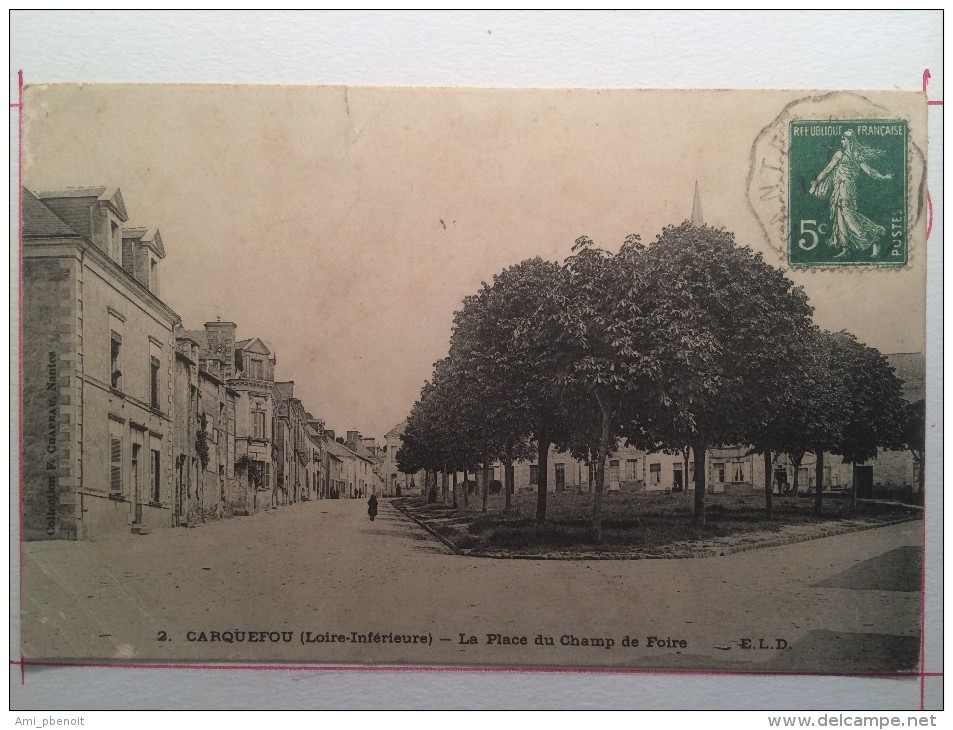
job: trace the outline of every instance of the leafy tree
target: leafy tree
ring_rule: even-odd
[[[635,394],[646,386],[645,367],[640,351],[641,330],[645,327],[641,307],[644,294],[639,276],[638,259],[643,249],[638,236],[630,235],[615,256],[599,248],[586,236],[578,238],[564,264],[561,286],[552,293],[556,303],[544,332],[547,339],[559,344],[559,379],[574,417],[574,426],[563,443],[575,456],[595,465],[596,478],[592,506],[592,527],[594,540],[602,541],[602,500],[605,487],[605,469],[607,456],[617,445],[627,407]]]
[[[816,457],[815,486],[815,513],[820,514],[822,509],[824,453],[834,448],[844,427],[850,396],[848,386],[838,368],[838,336],[812,326],[799,334],[797,340],[789,344],[788,358],[780,366],[774,383],[765,383],[771,390],[761,395],[768,408],[765,422],[757,424],[750,442],[765,454],[765,486],[766,512],[770,518],[772,507],[771,463],[770,454],[774,451],[788,454],[795,468],[794,490],[797,495],[799,468],[805,454],[812,451]]]
[[[903,432],[907,414],[901,382],[884,355],[877,350],[860,343],[852,334],[841,332],[832,337],[833,349],[832,366],[836,368],[849,393],[845,410],[843,427],[832,450],[854,466],[854,482],[852,493],[856,497],[856,465],[877,457],[879,449],[900,450],[904,448]]]
[[[737,245],[731,232],[686,222],[678,226],[666,227],[640,258],[642,285],[651,294],[642,301],[640,316],[647,325],[636,330],[642,341],[629,346],[640,350],[641,361],[653,379],[655,406],[644,409],[646,431],[662,435],[671,445],[691,445],[695,463],[695,523],[705,522],[705,456],[709,446],[749,441],[757,427],[765,423],[773,402],[765,396],[784,378],[784,363],[792,359],[796,344],[809,327],[812,310],[803,291],[751,249]]]
[[[925,442],[926,416],[925,401],[921,399],[913,403],[906,404],[901,438],[907,449],[912,454],[914,461],[914,466],[917,471],[917,485],[919,493],[923,496],[925,483]]]
[[[495,276],[492,284],[484,283],[479,292],[466,298],[455,316],[450,353],[480,395],[486,429],[481,429],[487,455],[504,459],[507,506],[513,489],[512,462],[527,455],[529,438],[537,444],[539,476],[536,519],[540,525],[545,521],[549,445],[561,434],[560,392],[555,381],[555,352],[552,344],[539,336],[539,326],[546,319],[550,303],[549,294],[557,284],[561,272],[556,264],[535,257],[510,267]]]

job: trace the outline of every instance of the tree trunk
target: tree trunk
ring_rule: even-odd
[[[814,514],[818,516],[822,514],[822,495],[824,467],[824,456],[823,449],[819,449],[816,453],[815,483],[815,491]]]
[[[458,474],[454,465],[454,470],[452,473],[452,506],[456,509],[458,506]]]
[[[924,492],[925,484],[925,455],[923,451],[913,451],[914,463],[918,469],[917,480],[918,490],[924,505],[925,503],[925,496]]]
[[[856,499],[857,477],[857,462],[851,462],[852,466],[851,491],[851,508],[855,507]]]
[[[696,525],[700,525],[705,524],[706,519],[705,512],[706,468],[705,470],[706,445],[703,441],[699,440],[692,445],[693,451],[695,476],[694,516],[693,520]]]
[[[609,413],[601,398],[596,393],[596,399],[601,411],[601,426],[597,460],[596,483],[592,506],[592,522],[593,536],[596,544],[601,544],[603,540],[602,523],[602,498],[604,493],[606,460],[608,455],[610,432],[610,418]]]
[[[442,470],[442,485],[441,483],[442,500],[445,504],[448,500],[448,473],[446,464],[444,464]]]
[[[538,450],[537,499],[536,522],[539,527],[545,523],[548,482],[548,453],[550,445],[550,441],[548,433],[544,430],[538,432],[537,441]]]
[[[682,487],[687,497],[689,491],[688,487],[689,481],[689,453],[690,447],[686,446],[682,448],[683,465],[684,469],[683,474],[683,482]]]
[[[766,518],[771,520],[773,512],[773,495],[772,472],[772,457],[770,449],[766,449],[763,453],[764,459],[764,469],[765,475],[764,479],[765,499]]]
[[[484,462],[483,468],[482,511],[484,513],[488,511],[488,502],[490,473],[490,463],[489,456],[486,456]]]
[[[465,508],[467,508],[469,504],[468,495],[468,473],[467,469],[463,469],[463,503]]]
[[[505,503],[504,509],[508,512],[511,507],[511,497],[513,490],[514,478],[513,455],[513,445],[507,445],[504,466],[504,481]]]
[[[800,487],[798,484],[798,476],[801,470],[801,463],[804,459],[804,454],[797,454],[790,459],[794,462],[794,486],[791,487],[791,491],[793,492],[795,497],[797,497]]]

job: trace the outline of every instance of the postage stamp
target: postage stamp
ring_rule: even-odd
[[[904,266],[908,259],[907,200],[907,123],[899,119],[874,120],[797,120],[790,123],[788,155],[789,167],[789,230],[788,245],[789,263],[795,266],[840,265],[867,266]]]

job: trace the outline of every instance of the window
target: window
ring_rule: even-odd
[[[150,497],[152,502],[159,503],[161,495],[160,487],[161,481],[160,458],[160,452],[152,448],[151,453],[150,475],[151,473],[151,492]]]
[[[649,465],[650,483],[657,485],[661,483],[661,463],[653,463]]]
[[[150,403],[152,408],[158,410],[159,408],[159,381],[160,361],[155,357],[150,357]]]
[[[269,462],[262,462],[262,485],[265,487],[271,487],[271,469],[270,471],[271,463]]]
[[[681,465],[675,465],[673,468],[673,484],[678,487],[683,487],[683,470]]]
[[[538,465],[530,465],[530,484],[538,484],[538,469],[539,469]]]
[[[112,388],[120,390],[122,386],[121,357],[122,343],[122,336],[115,331],[111,331],[110,336],[110,349],[111,355],[110,360],[111,364],[110,369],[110,383]]]
[[[625,476],[626,481],[633,481],[637,480],[637,459],[630,459],[626,461]]]
[[[249,361],[250,379],[261,380],[263,379],[263,364],[261,360],[255,359],[250,359]]]
[[[565,476],[565,463],[555,463],[555,480],[557,489],[561,489],[565,488],[566,481]]]
[[[141,444],[132,443],[131,472],[133,483],[132,495],[133,500],[137,502],[141,500],[140,487],[140,458]]]
[[[253,438],[264,439],[265,437],[265,415],[263,411],[254,411],[252,414]]]
[[[747,481],[746,476],[745,462],[736,462],[734,465],[732,481],[736,483],[743,482]]]
[[[619,478],[620,464],[618,460],[611,460],[609,463],[609,477],[608,481],[611,483],[618,482]]]
[[[114,422],[110,422],[110,494],[116,496],[121,496],[123,492],[122,473],[122,443],[121,426]]]
[[[713,463],[712,466],[715,476],[715,480],[719,483],[724,483],[726,475],[725,467],[725,463]]]

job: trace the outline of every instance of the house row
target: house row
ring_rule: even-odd
[[[608,491],[655,492],[693,490],[695,477],[693,455],[676,452],[651,452],[623,446],[609,455],[606,466],[606,487]],[[825,454],[822,470],[822,490],[845,490],[856,482],[859,495],[869,494],[874,486],[918,489],[920,466],[909,451],[882,451],[877,457],[864,464],[854,465],[833,454]],[[743,446],[707,449],[705,463],[705,488],[712,493],[743,493],[763,490],[765,482],[765,465],[763,455]],[[594,467],[552,447],[547,458],[547,488],[551,491],[591,491],[595,482]],[[774,453],[770,467],[770,480],[776,493],[793,490],[796,484],[799,492],[814,491],[816,484],[816,455],[808,452],[796,465],[788,455]],[[385,435],[386,448],[382,468],[384,494],[421,494],[426,483],[424,474],[404,474],[397,468],[395,456],[401,442],[400,437],[408,422],[399,423]],[[925,399],[925,359],[922,353],[896,353],[886,356],[904,385],[904,397],[910,404]],[[535,491],[539,481],[539,465],[535,458],[514,463],[514,491]],[[489,469],[490,482],[504,482],[504,466],[497,461]],[[465,476],[481,490],[484,476],[482,469]]]
[[[340,439],[295,396],[294,381],[275,380],[276,356],[260,338],[237,339],[237,324],[216,319],[197,330],[184,329],[181,317],[160,298],[159,266],[166,254],[158,229],[133,226],[118,188],[93,187],[43,191],[22,190],[21,408],[23,539],[80,539],[127,531],[143,533],[159,527],[187,526],[321,498],[352,498],[380,491],[382,450],[355,430]]]

